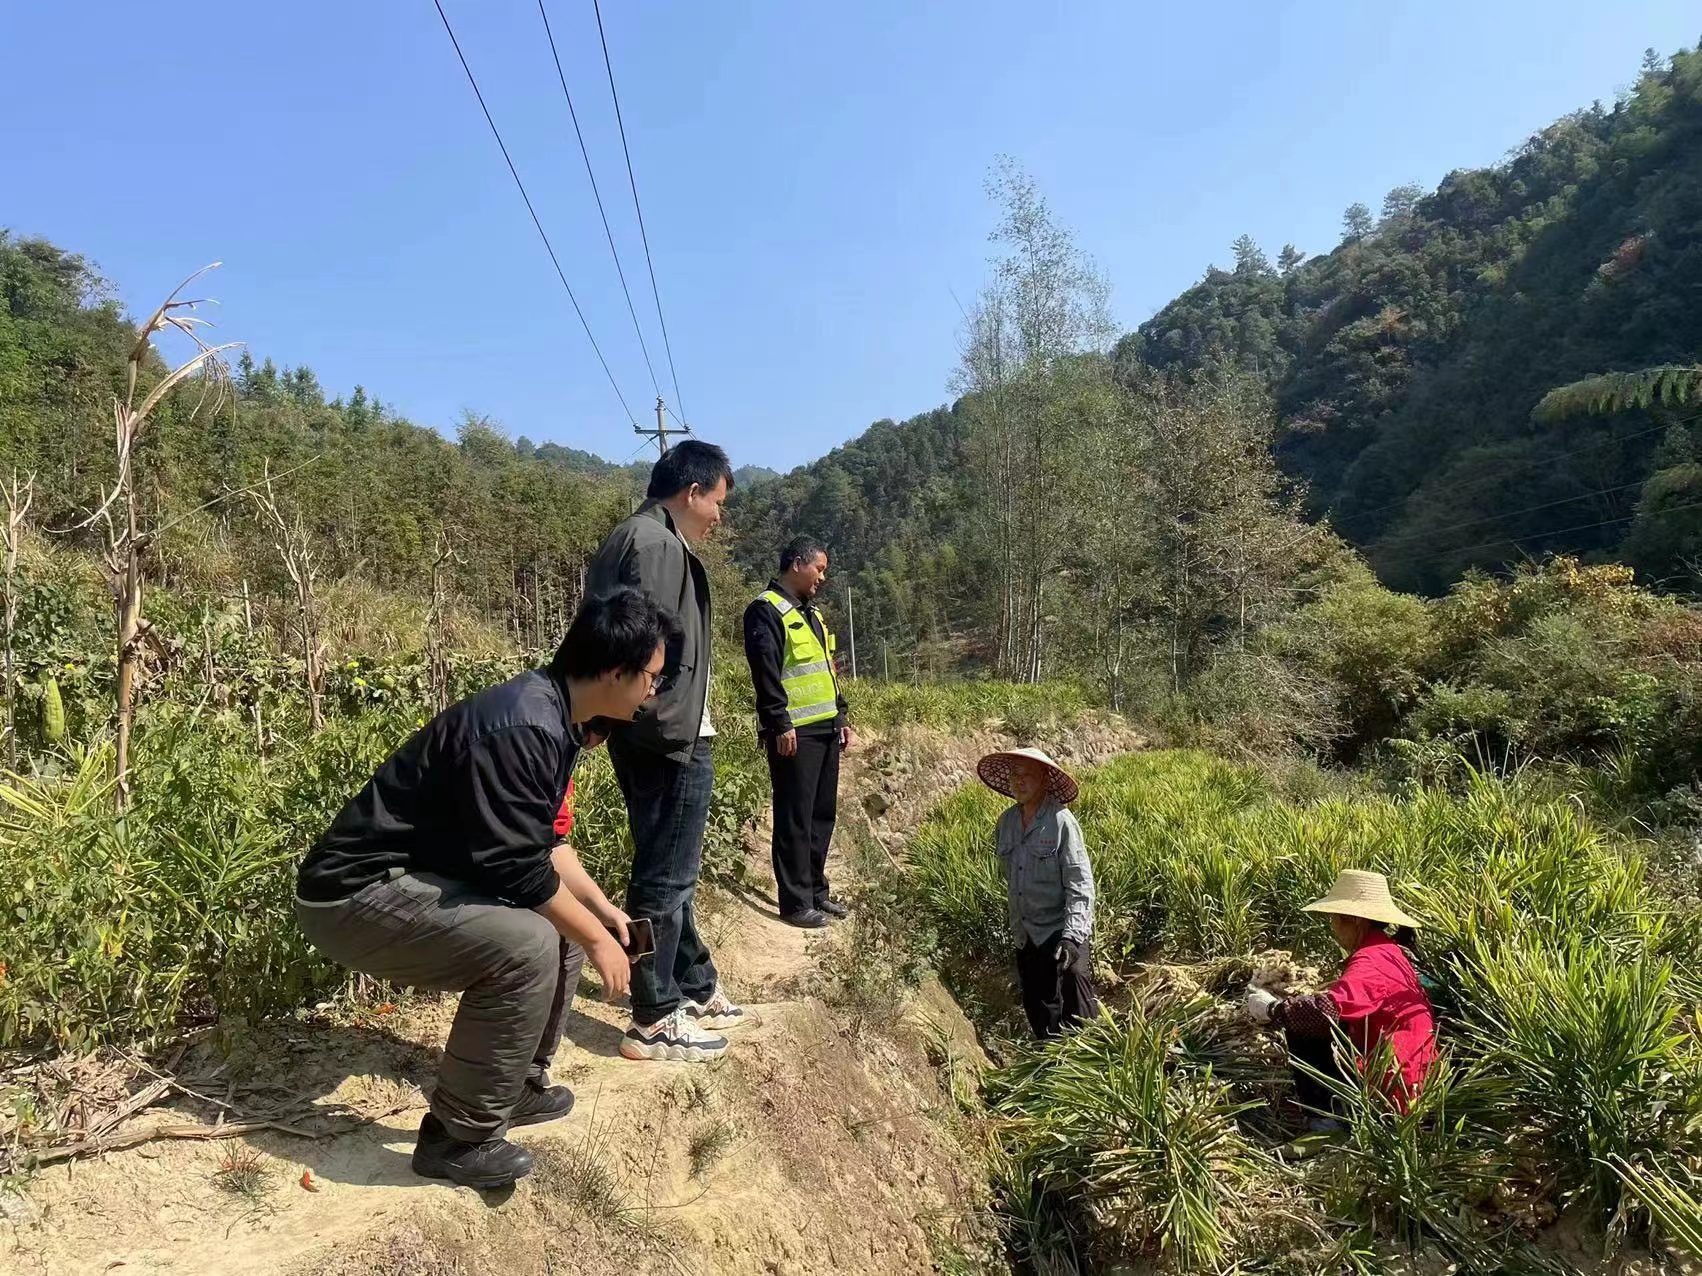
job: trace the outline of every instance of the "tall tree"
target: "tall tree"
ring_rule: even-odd
[[[1290,586],[1327,537],[1302,519],[1291,484],[1277,471],[1270,449],[1276,421],[1267,394],[1250,378],[1210,376],[1188,380],[1153,375],[1138,382],[1126,396],[1119,422],[1125,500],[1122,511],[1129,574],[1137,581],[1130,601],[1160,645],[1173,690],[1181,690],[1208,668],[1217,649],[1245,650],[1250,637],[1288,606]]]
[[[1103,360],[1079,357],[1107,348],[1112,334],[1108,285],[1065,228],[1056,222],[1032,179],[1007,158],[998,163],[988,181],[989,195],[1003,206],[1003,216],[990,237],[1003,251],[992,259],[993,278],[970,314],[957,385],[969,397],[973,464],[987,497],[983,532],[1000,587],[995,665],[1004,675],[1033,682],[1043,675],[1047,633],[1047,594],[1071,535],[1070,519],[1080,504],[1072,499],[1070,458],[1080,443],[1080,429],[1070,407],[1086,380],[1107,375]]]
[[[1250,235],[1242,234],[1236,238],[1232,245],[1235,261],[1235,269],[1238,274],[1255,275],[1269,273],[1270,265],[1264,253]]]
[[[0,483],[0,502],[4,505],[0,527],[0,640],[3,644],[3,663],[0,667],[0,678],[4,678],[5,736],[8,769],[17,768],[16,676],[14,664],[14,641],[18,623],[17,567],[24,527],[33,498],[34,475],[21,478],[14,470],[9,482]]]
[[[1370,210],[1364,203],[1355,202],[1346,209],[1343,216],[1343,243],[1358,242],[1371,234],[1374,226]]]
[[[1414,183],[1406,183],[1392,188],[1384,197],[1381,213],[1384,219],[1394,219],[1409,216],[1416,210],[1419,200],[1423,198],[1426,192],[1421,185]]]

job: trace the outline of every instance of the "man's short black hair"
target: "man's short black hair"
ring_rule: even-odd
[[[725,479],[730,492],[735,484],[728,454],[719,446],[694,439],[687,439],[668,449],[653,467],[647,493],[648,498],[662,500],[673,496],[696,484],[706,492],[712,490],[721,479]]]
[[[783,575],[799,560],[811,564],[817,554],[828,554],[827,547],[814,537],[805,535],[798,535],[790,539],[779,552],[779,572]]]
[[[674,616],[636,588],[620,588],[605,596],[587,599],[580,607],[548,668],[551,675],[564,682],[569,679],[591,680],[610,670],[634,671],[646,668],[657,648],[679,638],[681,630]]]

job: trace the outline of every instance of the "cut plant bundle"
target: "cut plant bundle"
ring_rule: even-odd
[[[1249,1183],[1268,1168],[1267,1158],[1245,1139],[1233,1118],[1253,1104],[1237,1103],[1208,1067],[1192,1073],[1172,1067],[1184,1028],[1198,1007],[1176,1002],[1149,1015],[1137,1006],[1125,1017],[1101,1016],[1066,1037],[1026,1051],[998,1075],[990,1103],[1011,1160],[1008,1173],[1085,1207],[1096,1225],[1135,1252],[1169,1253],[1184,1269],[1213,1269],[1224,1255],[1232,1237],[1235,1207]]]

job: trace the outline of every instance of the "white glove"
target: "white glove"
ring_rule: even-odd
[[[1264,989],[1250,984],[1247,991],[1243,1008],[1245,1014],[1253,1021],[1262,1024],[1268,1024],[1272,1017],[1272,1011],[1279,999]]]

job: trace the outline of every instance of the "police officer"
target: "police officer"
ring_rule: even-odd
[[[745,648],[754,686],[760,736],[764,743],[772,782],[774,819],[772,853],[780,916],[789,925],[817,929],[847,912],[845,905],[830,895],[825,866],[836,816],[840,754],[854,739],[834,667],[835,640],[812,603],[827,575],[828,551],[812,537],[792,538],[779,554],[779,575],[747,608],[744,615]]]

